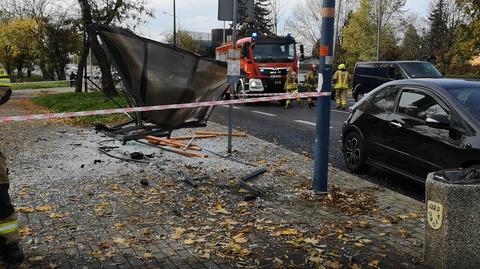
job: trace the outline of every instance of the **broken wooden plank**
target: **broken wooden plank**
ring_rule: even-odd
[[[185,151],[173,148],[168,148],[168,151],[182,155],[188,157],[207,158],[208,158],[208,155],[196,152],[189,151]],[[156,145],[162,145],[161,142],[150,140],[147,141],[150,143]]]
[[[228,132],[214,132],[198,131],[200,132],[195,132],[196,135],[209,135],[224,136],[228,136]],[[239,137],[247,137],[247,134],[242,132],[235,132],[237,133],[232,133],[232,136]]]
[[[168,139],[165,139],[153,136],[146,136],[145,139],[149,141],[153,141],[159,145],[170,146],[177,148],[187,148],[187,144],[181,143],[177,141],[173,141]],[[188,149],[199,151],[203,150],[202,149],[202,148],[196,145],[192,145],[188,146]]]
[[[185,136],[171,137],[170,140],[175,140],[173,141],[182,140],[191,140],[193,138],[197,139],[214,138],[218,136],[214,135],[195,135],[193,136]]]

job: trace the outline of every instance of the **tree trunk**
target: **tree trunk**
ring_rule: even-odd
[[[96,35],[92,29],[90,29],[86,32],[88,32],[89,41],[98,64],[101,70],[102,76],[102,87],[105,95],[109,97],[118,96],[118,92],[114,86],[113,78],[112,77],[110,64],[107,56],[104,50],[100,45]]]
[[[23,82],[23,75],[22,66],[20,63],[17,68],[17,72],[18,72],[17,76],[21,82],[22,80]]]
[[[88,0],[78,0],[82,10],[82,16],[84,25],[87,30],[88,36],[88,40],[101,70],[102,76],[102,87],[105,95],[110,97],[119,95],[115,88],[111,73],[110,64],[107,57],[106,53],[100,45],[96,35],[93,30],[89,26],[93,24],[93,20],[91,11],[91,7]]]
[[[27,77],[30,78],[31,78],[32,74],[32,67],[30,64],[27,69]]]
[[[84,43],[84,47],[81,54],[79,64],[78,62],[78,67],[77,76],[75,84],[76,88],[75,87],[75,92],[82,92],[83,81],[84,71],[85,66],[87,62],[87,58],[90,47],[88,42],[87,41],[85,45]]]

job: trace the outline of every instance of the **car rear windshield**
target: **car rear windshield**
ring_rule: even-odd
[[[480,85],[479,87],[459,88],[451,88],[446,90],[459,102],[459,103],[466,111],[468,113],[478,122],[480,122]]]
[[[402,63],[400,64],[408,75],[412,78],[441,78],[442,74],[435,68],[435,66],[430,63],[426,62],[412,62],[410,63]]]

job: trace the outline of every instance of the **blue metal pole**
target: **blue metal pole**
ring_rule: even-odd
[[[328,175],[329,151],[330,119],[330,96],[322,96],[317,98],[316,121],[316,138],[314,154],[315,154],[315,162],[313,184],[313,190],[315,194],[322,194],[327,193]],[[322,17],[321,41],[320,52],[319,75],[323,82],[320,86],[322,92],[331,92],[331,83],[333,75],[332,64],[333,66],[333,46],[334,28],[335,6],[335,0],[323,0]]]

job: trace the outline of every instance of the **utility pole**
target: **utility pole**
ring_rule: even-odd
[[[177,40],[176,23],[176,5],[175,0],[173,0],[173,21],[174,19],[173,26],[173,39],[174,45],[176,48],[177,44]]]
[[[337,41],[339,41],[338,37],[339,35],[339,26],[340,14],[342,7],[342,0],[339,0],[338,7],[337,15],[336,20],[336,24],[334,37],[333,52],[333,57],[335,60],[336,52]]]
[[[382,14],[382,0],[377,0],[377,43],[376,60],[379,61],[380,59],[380,50],[381,40]]]
[[[236,52],[237,33],[238,7],[238,0],[233,0],[233,9],[232,42],[232,46],[234,50]],[[232,147],[233,125],[232,117],[233,111],[233,105],[229,105],[228,116],[228,143],[227,152],[229,155],[232,151]],[[237,81],[234,81],[232,86],[233,90],[234,91],[230,90],[230,99],[233,100],[234,98],[234,94],[236,94],[237,90]]]
[[[315,154],[315,161],[313,185],[313,193],[317,195],[327,194],[328,189],[328,174],[329,152],[330,120],[330,96],[320,96],[317,98],[316,121],[316,138],[314,154]],[[321,87],[321,92],[327,93],[331,93],[333,72],[333,47],[335,16],[335,0],[324,0],[322,10],[322,22],[319,67],[319,87]]]

